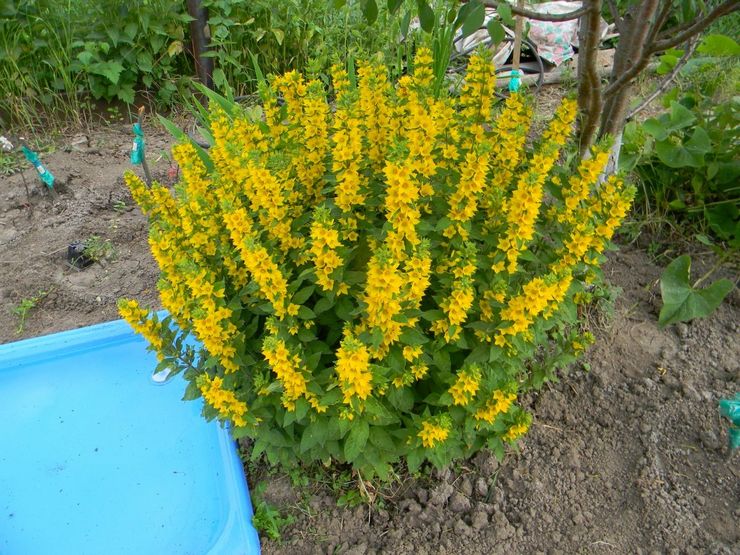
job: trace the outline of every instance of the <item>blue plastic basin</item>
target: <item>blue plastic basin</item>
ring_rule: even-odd
[[[249,555],[259,553],[259,539],[251,523],[252,509],[243,470],[233,440],[217,423],[206,423],[200,415],[201,402],[182,402],[185,381],[178,376],[161,386],[150,379],[157,359],[145,349],[146,343],[122,320],[0,346],[0,555]]]

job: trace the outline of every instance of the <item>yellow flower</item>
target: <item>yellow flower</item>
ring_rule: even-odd
[[[508,441],[514,441],[525,434],[529,428],[529,422],[523,422],[512,425],[507,432],[503,435],[503,440]]]
[[[273,336],[265,338],[262,349],[262,353],[283,387],[282,404],[288,410],[295,410],[295,401],[306,393],[306,380],[303,375],[305,368],[299,356],[291,353],[284,341]]]
[[[470,365],[459,372],[455,383],[450,387],[449,391],[453,398],[454,405],[467,405],[473,398],[477,392],[480,386],[481,376],[481,370],[479,366],[475,365]]]
[[[348,332],[343,339],[340,347],[337,351],[336,371],[344,396],[344,403],[349,404],[354,396],[364,401],[372,392],[372,375],[369,364],[370,355],[366,346]]]
[[[211,378],[206,374],[201,374],[196,381],[201,393],[208,404],[218,411],[220,417],[226,420],[231,420],[235,425],[240,427],[246,425],[246,421],[244,417],[247,411],[247,405],[242,401],[238,400],[233,391],[228,390],[223,388],[223,379],[217,376]]]
[[[428,448],[433,448],[444,442],[448,438],[451,424],[449,417],[443,416],[423,421],[420,430],[417,435],[421,439],[423,447]]]
[[[478,409],[475,414],[475,420],[482,420],[490,424],[494,422],[498,414],[502,414],[508,412],[512,404],[516,399],[516,395],[513,393],[506,393],[501,390],[496,390],[484,406]]]
[[[164,358],[163,350],[164,342],[161,336],[161,324],[155,322],[150,315],[149,311],[141,308],[136,300],[131,300],[121,299],[118,303],[119,312],[121,316],[133,329],[147,340],[161,362]]]
[[[339,233],[334,227],[335,222],[330,216],[328,209],[322,207],[317,209],[310,229],[311,241],[310,251],[313,257],[317,281],[320,287],[325,291],[332,291],[334,287],[334,281],[331,277],[334,271],[344,263],[337,250],[341,245]]]
[[[373,357],[382,358],[386,354],[390,345],[399,339],[403,325],[394,318],[401,312],[401,298],[402,288],[404,284],[396,262],[388,255],[387,251],[380,249],[374,254],[368,263],[367,279],[364,293],[361,298],[366,305],[363,326],[367,329],[378,329],[382,336],[381,344],[372,353]]]

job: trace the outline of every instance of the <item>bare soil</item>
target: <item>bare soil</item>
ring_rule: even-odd
[[[250,479],[267,481],[266,500],[297,517],[295,523],[283,529],[280,543],[262,538],[265,554],[341,553],[348,554],[503,553],[740,553],[740,464],[727,451],[726,423],[718,416],[717,402],[738,391],[740,352],[737,292],[710,318],[661,330],[657,329],[659,267],[638,247],[626,247],[611,256],[605,271],[610,282],[623,290],[611,319],[592,314],[599,341],[587,354],[590,372],[579,367],[527,401],[536,418],[518,453],[510,452],[501,464],[487,452],[446,471],[395,483],[383,503],[340,508],[327,487],[293,487],[288,478],[257,467]],[[157,307],[157,268],[148,251],[146,220],[134,206],[120,176],[129,167],[130,127],[113,125],[89,134],[89,140],[65,152],[64,144],[43,159],[59,180],[58,195],[46,193],[31,170],[24,172],[32,193],[27,197],[20,174],[0,178],[0,343],[116,319],[116,299],[131,296]],[[114,254],[81,271],[69,265],[66,256],[68,244],[95,236],[111,243]],[[160,155],[171,141],[164,133],[150,132],[148,149],[155,175],[166,181],[169,162]],[[20,334],[14,306],[38,296]]]

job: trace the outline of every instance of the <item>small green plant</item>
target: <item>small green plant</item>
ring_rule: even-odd
[[[23,332],[27,318],[32,309],[34,309],[37,305],[48,293],[47,291],[40,290],[35,296],[22,299],[19,304],[12,308],[12,312],[19,318],[18,325],[16,330],[16,334],[19,335]]]
[[[111,241],[96,235],[93,235],[85,241],[84,256],[96,262],[110,259],[114,257],[116,252],[114,246]]]
[[[734,287],[733,282],[727,279],[719,279],[704,289],[697,288],[701,283],[708,279],[718,266],[714,267],[692,285],[690,281],[690,271],[691,259],[687,254],[675,259],[665,270],[660,279],[660,283],[663,305],[659,317],[659,325],[663,327],[675,323],[705,317],[714,312],[721,302]]]
[[[254,495],[255,499],[254,514],[252,520],[253,524],[258,531],[274,541],[281,541],[282,537],[281,533],[283,528],[291,524],[295,521],[295,517],[289,514],[283,515],[278,508],[268,503],[262,496],[264,492],[265,486],[265,482],[260,482],[255,489]]]
[[[112,206],[114,211],[120,214],[124,212],[128,209],[128,205],[122,200],[118,200],[114,202]]]
[[[737,95],[740,80],[739,46],[729,37],[712,35],[705,38],[698,50],[701,57],[691,60],[680,74],[678,85],[663,98],[665,112],[643,122],[631,122],[624,130],[624,145],[620,159],[621,170],[633,170],[642,185],[638,190],[637,207],[644,207],[645,217],[651,212],[656,212],[695,231],[710,234],[734,247],[740,246],[738,216],[740,165],[740,99]],[[662,71],[670,71],[682,55],[682,51],[674,50],[661,57]],[[724,71],[716,72],[718,62],[726,66]]]

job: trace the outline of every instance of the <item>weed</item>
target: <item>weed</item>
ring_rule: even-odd
[[[93,261],[98,262],[110,259],[114,257],[116,253],[115,248],[111,241],[96,235],[93,235],[85,241],[84,251],[83,252],[86,257]]]
[[[16,330],[16,334],[19,335],[23,332],[27,318],[31,310],[34,309],[43,298],[48,295],[48,291],[40,290],[35,296],[22,299],[18,305],[12,308],[12,312],[18,317],[19,321],[18,326]]]
[[[16,152],[6,152],[0,151],[0,175],[8,176],[16,173],[22,170],[24,163],[22,156]]]
[[[282,537],[281,533],[283,528],[291,524],[295,521],[295,517],[289,514],[283,515],[279,509],[265,501],[262,497],[265,487],[265,482],[260,482],[255,489],[254,496],[256,501],[254,507],[253,524],[257,530],[269,538],[274,541],[281,541]]]
[[[122,200],[118,200],[114,202],[113,202],[112,206],[114,211],[120,214],[128,210],[128,205]]]

